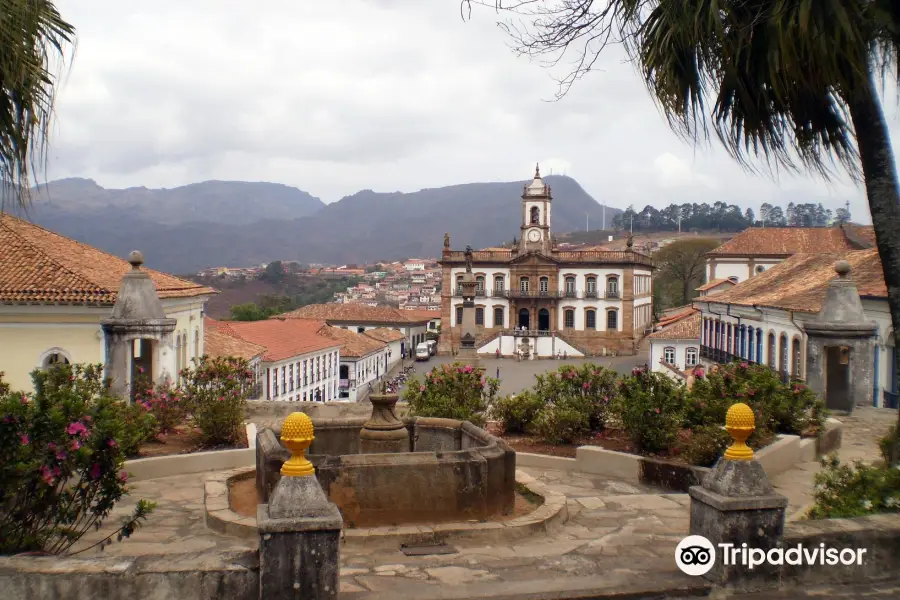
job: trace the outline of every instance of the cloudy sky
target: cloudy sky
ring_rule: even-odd
[[[60,91],[48,176],[52,179],[72,176],[89,177],[106,187],[171,187],[210,179],[268,181],[294,185],[330,203],[366,187],[379,191],[409,191],[465,182],[522,180],[539,160],[545,172],[564,172],[576,178],[597,200],[619,207],[722,200],[756,208],[761,202],[820,201],[833,210],[849,200],[856,220],[869,220],[862,191],[847,181],[828,184],[812,178],[782,176],[778,181],[745,173],[717,146],[693,148],[670,132],[633,69],[614,48],[599,61],[598,70],[576,85],[564,100],[552,102],[557,86],[546,68],[512,53],[492,11],[476,11],[471,21],[462,22],[458,0],[268,0],[260,3],[232,0],[57,0],[59,9],[78,29],[78,46]],[[895,143],[900,142],[900,117],[894,103],[886,108]]]

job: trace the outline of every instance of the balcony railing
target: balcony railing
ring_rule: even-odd
[[[356,379],[339,379],[339,389],[344,390],[356,387]]]
[[[511,335],[515,337],[549,337],[553,335],[553,332],[546,330],[528,330],[515,329],[511,330],[504,330],[501,335]]]
[[[621,292],[617,290],[607,290],[602,293],[598,291],[591,291],[569,290],[560,291],[538,290],[506,289],[495,289],[493,290],[475,291],[475,297],[480,298],[490,297],[497,298],[543,298],[554,299],[558,298],[577,299],[591,299],[604,298],[613,300],[617,300],[623,298]],[[457,298],[463,297],[462,290],[458,288],[452,291],[451,296]]]

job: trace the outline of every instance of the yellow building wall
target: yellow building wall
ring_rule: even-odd
[[[5,372],[3,378],[13,389],[28,392],[33,391],[30,375],[31,371],[41,366],[42,355],[54,348],[62,349],[72,363],[104,363],[104,340],[97,335],[101,332],[100,326],[92,327],[83,325],[71,326],[60,322],[59,326],[24,325],[18,326],[0,325],[0,370]]]
[[[41,365],[42,356],[54,348],[62,349],[72,363],[103,363],[105,356],[105,345],[100,324],[101,320],[109,316],[111,308],[86,309],[82,307],[68,307],[23,306],[0,309],[0,371],[5,373],[3,377],[13,390],[33,391],[30,373]],[[182,334],[188,341],[185,366],[191,366],[191,360],[203,352],[203,319],[202,314],[205,298],[190,299],[166,299],[162,301],[166,316],[177,320],[172,342],[174,350],[177,335]],[[199,342],[199,350],[195,343],[195,334]]]

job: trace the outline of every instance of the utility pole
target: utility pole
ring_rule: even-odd
[[[586,232],[590,231],[589,230],[589,215],[590,214],[586,213]]]
[[[605,231],[605,201],[602,205],[602,225],[601,230]]]
[[[630,216],[630,234],[633,234],[633,221],[634,213],[635,212],[631,211]]]

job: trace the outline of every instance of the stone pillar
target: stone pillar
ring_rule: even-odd
[[[110,380],[110,390],[113,395],[119,397],[125,397],[128,392],[129,369],[132,359],[130,345],[131,341],[127,341],[110,327],[104,327],[106,351],[105,377]]]
[[[755,428],[754,414],[747,404],[739,403],[731,406],[726,417],[726,429],[735,440],[701,484],[688,489],[691,498],[690,535],[705,537],[714,549],[713,565],[702,575],[716,583],[749,588],[775,586],[779,584],[780,567],[761,564],[752,569],[733,560],[730,549],[742,550],[744,544],[750,549],[757,549],[765,552],[780,545],[783,535],[787,497],[776,494],[760,463],[754,460],[752,450],[744,443]],[[698,566],[698,560],[692,561],[689,548],[696,548],[698,539],[686,544],[682,542],[676,550],[676,562]],[[699,555],[693,550],[694,559]]]
[[[303,454],[314,438],[312,422],[306,414],[295,412],[287,417],[282,428],[281,441],[292,452],[292,458],[285,462],[281,471],[282,476],[269,498],[269,504],[259,504],[257,518],[260,540],[259,550],[260,562],[260,598],[267,600],[320,600],[337,598],[340,572],[339,551],[342,518],[337,506],[329,502],[315,476],[313,467]]]
[[[374,395],[368,396],[373,408],[369,420],[365,422],[360,433],[360,454],[411,452],[409,432],[404,423],[396,416],[395,409],[399,396],[395,394],[388,395],[384,394]]]

